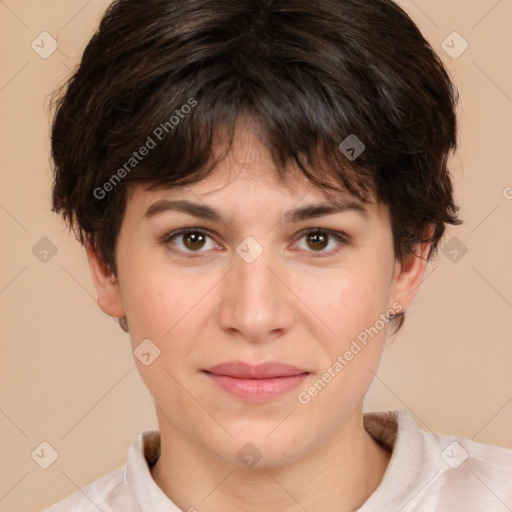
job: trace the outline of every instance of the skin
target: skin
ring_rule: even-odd
[[[395,259],[389,212],[385,205],[375,202],[366,205],[367,217],[351,210],[289,224],[280,221],[288,210],[311,203],[326,202],[325,192],[309,183],[296,167],[290,166],[286,181],[280,181],[271,157],[248,123],[239,127],[231,152],[207,179],[190,186],[167,190],[150,190],[144,185],[136,185],[130,191],[116,248],[117,278],[110,273],[90,243],[85,247],[101,310],[114,317],[127,316],[133,349],[149,337],[161,353],[149,367],[135,360],[145,384],[154,398],[161,436],[161,456],[151,473],[156,483],[182,510],[219,511],[351,511],[361,506],[380,483],[392,455],[369,436],[362,423],[362,402],[379,363],[387,330],[383,329],[307,404],[299,403],[297,393],[308,389],[349,348],[352,341],[397,302],[405,311],[415,296],[424,274],[429,244],[417,246],[415,256],[407,257],[401,264]],[[273,360],[287,363],[311,372],[298,388],[266,403],[249,403],[218,388],[201,370],[232,360],[259,363]],[[145,212],[154,202],[163,199],[186,199],[214,207],[227,219],[226,223],[194,218],[182,212],[166,211],[145,219]],[[331,236],[321,245],[311,236],[300,234],[305,228],[322,228],[347,234],[348,243],[341,243]],[[250,265],[235,250],[250,235],[264,250]],[[236,455],[248,441],[263,455],[255,466],[248,469]],[[182,228],[200,228],[210,231],[211,237],[191,239],[189,233],[162,244],[165,235]],[[341,190],[336,197],[349,197]]]

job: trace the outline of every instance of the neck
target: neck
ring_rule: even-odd
[[[335,432],[331,438],[288,463],[281,465],[248,468],[237,466],[220,459],[177,429],[165,419],[157,408],[161,435],[161,456],[152,470],[152,477],[165,494],[182,510],[213,512],[255,511],[278,512],[302,512],[306,510],[330,510],[338,512],[354,511],[362,505],[380,484],[392,454],[376,442],[364,429],[361,409],[350,419],[341,431]]]

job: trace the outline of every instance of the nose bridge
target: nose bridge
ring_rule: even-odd
[[[234,265],[235,293],[238,297],[238,302],[243,303],[248,300],[253,303],[261,300],[268,304],[270,303],[275,291],[275,277],[269,268],[275,267],[270,247],[265,247],[252,237],[247,237],[237,248],[237,254],[234,260]]]
[[[288,328],[291,323],[292,316],[281,286],[278,280],[274,274],[277,268],[275,259],[270,248],[265,248],[255,240],[248,237],[237,248],[237,253],[234,257],[232,271],[226,276],[227,280],[223,289],[220,320],[223,327],[237,330],[253,341],[263,339],[275,330]]]

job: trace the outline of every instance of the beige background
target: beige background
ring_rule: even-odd
[[[2,125],[0,211],[1,235],[0,294],[1,321],[0,398],[0,511],[31,511],[53,503],[125,462],[128,446],[139,432],[157,426],[152,403],[136,371],[126,334],[98,309],[84,252],[50,208],[50,189],[48,95],[70,72],[109,2],[105,0],[71,1],[2,0],[0,6],[2,48],[0,84],[0,101]],[[400,2],[447,64],[460,91],[460,151],[452,161],[456,194],[465,224],[449,231],[443,243],[456,236],[468,252],[455,263],[443,252],[430,266],[420,292],[408,314],[406,325],[387,349],[365,404],[365,410],[409,408],[424,429],[512,448],[512,228],[511,120],[512,116],[511,0],[404,0]],[[45,471],[30,456],[43,440],[49,442],[58,452],[58,460]],[[44,30],[58,41],[58,50],[45,60],[31,48],[31,42]],[[455,30],[470,44],[458,59],[446,55],[440,45]],[[58,250],[45,264],[33,254],[32,247],[43,237],[48,237]],[[454,39],[454,50],[461,47]]]

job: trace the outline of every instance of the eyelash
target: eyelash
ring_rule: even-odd
[[[342,245],[346,245],[349,239],[348,236],[343,233],[327,229],[317,228],[310,228],[300,232],[298,239],[299,240],[305,236],[312,234],[323,234],[333,238]],[[161,241],[162,245],[170,246],[173,240],[181,235],[193,233],[204,235],[213,239],[212,235],[210,232],[200,228],[184,228],[170,233],[164,236]],[[207,251],[192,251],[188,252],[169,247],[169,250],[174,253],[178,254],[187,258],[195,258],[194,253],[200,254]],[[314,258],[320,258],[330,256],[337,253],[342,249],[338,248],[338,249],[329,251],[306,251],[312,253]]]

